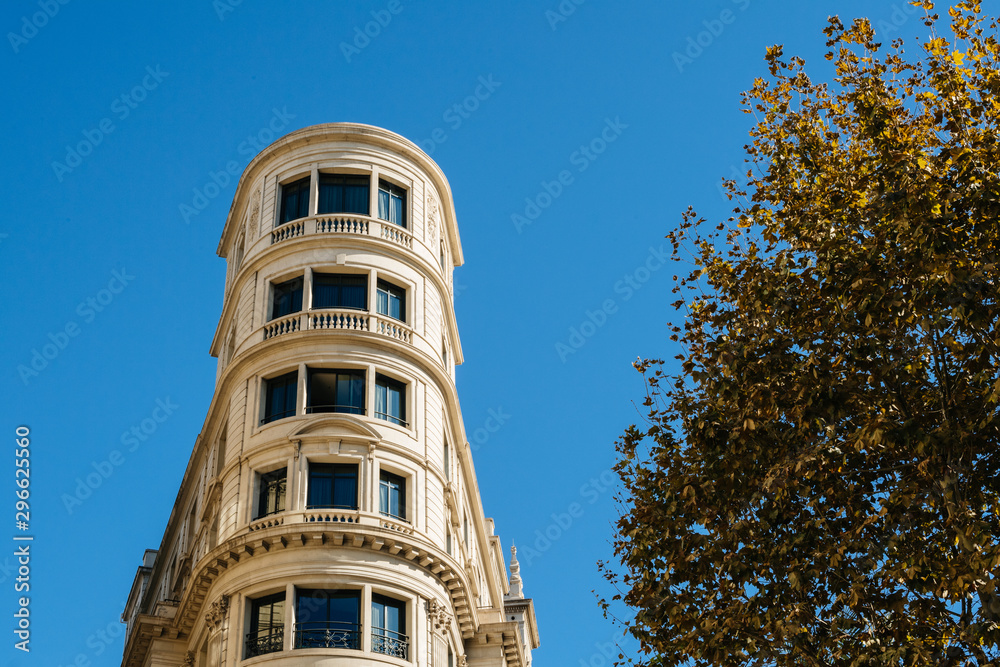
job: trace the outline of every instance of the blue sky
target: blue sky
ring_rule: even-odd
[[[3,430],[12,449],[19,424],[31,429],[31,654],[14,651],[11,615],[15,610],[13,456],[8,454],[6,548],[0,551],[0,606],[5,618],[0,664],[43,667],[119,665],[123,646],[119,616],[144,548],[156,548],[212,394],[216,364],[207,351],[220,313],[225,266],[214,254],[237,180],[225,170],[241,171],[264,142],[307,125],[345,120],[382,126],[420,143],[444,169],[454,194],[467,265],[456,271],[456,307],[465,357],[457,382],[487,515],[495,518],[504,546],[519,545],[526,594],[534,598],[542,639],[536,665],[609,665],[601,649],[621,635],[601,614],[592,591],[607,592],[594,563],[610,556],[616,510],[609,481],[616,437],[637,418],[642,382],[630,364],[638,357],[674,357],[667,331],[674,271],[661,262],[665,235],[689,204],[713,220],[727,215],[719,181],[740,171],[751,118],[739,110],[740,92],[765,73],[763,50],[776,42],[806,59],[813,78],[829,77],[821,31],[829,14],[871,17],[883,39],[919,37],[926,29],[902,0],[780,2],[720,0],[691,3],[533,0],[514,3],[385,1],[332,3],[187,0],[152,5],[61,0],[9,0],[0,11],[0,69],[5,86],[0,259],[5,316],[2,336]],[[123,434],[144,425],[144,438],[113,461]],[[72,502],[81,481],[96,471],[101,483]],[[501,428],[485,431],[488,418],[499,415]]]

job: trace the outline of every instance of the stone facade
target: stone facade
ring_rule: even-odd
[[[452,271],[463,259],[450,188],[440,169],[412,142],[377,127],[337,123],[301,129],[270,145],[250,163],[240,180],[218,249],[228,266],[222,314],[210,351],[218,360],[216,388],[202,431],[198,436],[159,549],[145,553],[122,617],[128,628],[122,667],[211,667],[273,663],[284,666],[385,664],[436,667],[528,667],[539,637],[530,600],[524,599],[518,574],[512,591],[500,542],[483,510],[454,385],[454,369],[463,359],[453,307]]]

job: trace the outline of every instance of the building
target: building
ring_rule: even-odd
[[[515,555],[510,581],[499,537],[483,510],[454,382],[454,367],[463,361],[453,306],[453,269],[462,264],[462,250],[449,186],[439,167],[413,143],[391,132],[365,125],[338,123],[308,127],[281,138],[257,155],[241,176],[218,248],[228,267],[222,313],[210,351],[218,360],[216,387],[203,428],[195,444],[159,549],[146,552],[123,612],[127,634],[122,667],[272,665],[417,665],[425,667],[528,667],[539,642],[532,601],[524,598]]]

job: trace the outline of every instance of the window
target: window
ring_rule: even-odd
[[[450,527],[446,527],[446,550],[449,555],[453,555],[452,550],[452,536]]]
[[[344,464],[310,463],[307,508],[311,509],[318,508],[357,509],[357,481],[358,469],[356,465]]]
[[[294,220],[308,216],[308,212],[310,192],[310,178],[307,177],[285,185],[281,187],[281,197],[279,221],[279,225]]]
[[[266,424],[282,418],[294,415],[296,411],[297,389],[297,373],[293,372],[274,378],[265,381],[265,409],[261,424]]]
[[[257,510],[256,519],[280,512],[285,511],[285,504],[287,484],[287,469],[283,468],[272,472],[260,475]]]
[[[272,307],[270,319],[275,319],[293,313],[300,312],[302,308],[303,284],[303,279],[300,277],[281,283],[276,283],[272,285]]]
[[[380,474],[380,488],[379,507],[381,514],[406,521],[406,492],[405,479],[398,475],[383,471]]]
[[[298,589],[296,603],[295,648],[329,648],[360,649],[360,591],[344,591],[317,589]]]
[[[375,416],[379,418],[401,426],[406,426],[405,393],[405,385],[401,382],[392,379],[382,375],[376,374]]]
[[[450,448],[447,442],[444,445],[444,455],[443,453],[445,477],[449,482],[451,478],[450,471]]]
[[[407,226],[405,217],[406,201],[406,190],[400,187],[383,180],[379,180],[379,188],[378,205],[379,209],[378,216],[381,219],[405,228]]]
[[[284,613],[285,593],[280,593],[252,600],[250,604],[250,630],[246,638],[245,659],[283,650],[284,624]]]
[[[319,174],[319,188],[318,213],[353,213],[369,216],[369,177],[364,175],[328,174]]]
[[[406,318],[405,307],[406,298],[404,289],[386,281],[377,280],[377,312],[404,322]]]
[[[408,661],[408,638],[405,633],[406,625],[405,611],[406,607],[404,602],[380,595],[372,594],[372,651],[376,653],[385,654]]]
[[[465,515],[463,522],[463,527],[464,543],[468,546],[469,535],[468,526],[468,515]]]
[[[365,414],[365,371],[353,370],[309,369],[308,376],[308,394],[307,413],[334,413]]]
[[[363,275],[349,275],[316,273],[313,277],[313,308],[345,308],[363,310],[368,309],[367,295],[368,277]]]

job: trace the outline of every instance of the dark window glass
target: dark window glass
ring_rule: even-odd
[[[348,464],[336,464],[310,463],[309,470],[309,483],[307,504],[309,508],[357,509],[357,466]]]
[[[273,302],[271,316],[270,320],[297,312],[302,311],[303,279],[300,277],[281,283],[273,284]]]
[[[376,417],[399,425],[406,426],[405,393],[405,385],[401,382],[392,379],[382,375],[376,375],[375,409]]]
[[[287,222],[308,216],[310,185],[310,178],[307,177],[281,187],[281,200],[279,220],[279,225]]]
[[[296,410],[297,386],[297,373],[293,372],[266,381],[265,394],[265,413],[260,423],[265,424],[275,420],[294,415]]]
[[[361,175],[327,174],[319,174],[319,190],[318,213],[352,213],[364,215],[369,215],[369,177]]]
[[[283,650],[285,593],[280,593],[251,600],[250,623],[250,630],[246,639],[246,659],[265,654]]]
[[[287,483],[287,472],[286,467],[276,471],[260,475],[260,486],[258,498],[258,512],[255,518],[259,518],[285,510],[285,503]]]
[[[342,591],[319,589],[299,589],[297,593],[296,606],[295,648],[335,648],[360,649],[360,595],[358,591]]]
[[[319,369],[309,369],[309,381],[307,413],[322,413],[329,412],[355,414],[365,414],[365,376],[364,371]]]
[[[406,521],[406,500],[405,479],[398,475],[383,471],[380,475],[380,513]]]
[[[405,633],[406,628],[405,603],[382,595],[372,594],[372,652],[395,656],[404,660],[408,659],[408,639]]]
[[[313,308],[343,308],[367,310],[367,293],[368,277],[363,275],[349,275],[316,273],[313,277]]]
[[[407,226],[405,217],[406,199],[406,190],[400,187],[383,180],[379,180],[379,195],[378,199],[379,211],[379,218],[405,228]]]
[[[389,316],[401,321],[405,321],[406,317],[405,308],[405,290],[387,281],[379,280],[377,283],[377,313]]]

